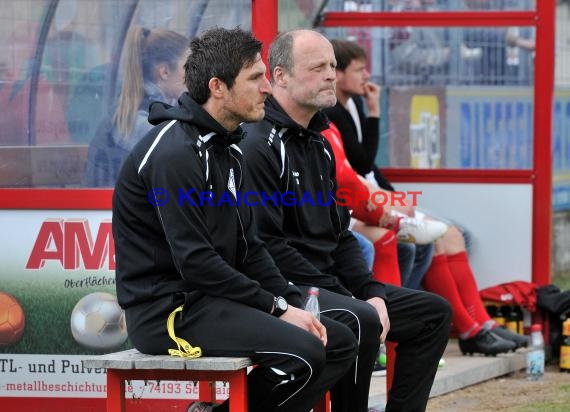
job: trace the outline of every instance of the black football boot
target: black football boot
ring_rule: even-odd
[[[490,330],[491,332],[506,340],[514,342],[516,346],[514,350],[521,347],[528,347],[528,339],[527,337],[514,332],[501,326],[498,326]]]
[[[467,354],[480,353],[489,356],[489,355],[494,356],[499,353],[505,353],[516,348],[516,344],[509,340],[505,340],[492,332],[484,329],[482,329],[474,336],[467,339],[459,339],[459,346],[461,351],[464,355]]]

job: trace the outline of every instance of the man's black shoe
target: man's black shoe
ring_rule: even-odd
[[[460,349],[463,354],[481,353],[481,354],[494,356],[499,353],[505,353],[516,348],[516,344],[510,340],[506,340],[496,335],[493,332],[483,329],[470,339],[459,339],[459,345]]]
[[[513,332],[501,326],[498,326],[491,330],[491,332],[500,337],[506,340],[512,341],[516,344],[515,349],[522,347],[528,347],[528,337]]]

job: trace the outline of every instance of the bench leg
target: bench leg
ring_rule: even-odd
[[[241,370],[237,371],[228,374],[229,392],[230,397],[229,406],[229,412],[248,412],[247,401],[247,373],[245,368]]]
[[[205,402],[216,402],[216,381],[199,381],[198,384],[199,400]]]
[[[114,370],[112,369],[107,369],[107,393],[106,408],[107,412],[125,412],[125,383],[122,375]]]

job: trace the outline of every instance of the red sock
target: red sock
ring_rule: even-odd
[[[373,244],[375,252],[372,271],[374,279],[375,279],[381,282],[399,286],[401,285],[401,277],[399,267],[397,252],[397,240],[395,232],[389,230],[385,235]]]
[[[431,265],[425,275],[423,281],[423,285],[426,290],[437,294],[446,299],[450,304],[452,308],[452,321],[461,338],[464,339],[472,337],[481,330],[482,326],[471,317],[465,308],[458,290],[457,285],[450,270],[446,256],[442,254],[433,257]]]
[[[471,317],[481,324],[491,320],[482,302],[475,279],[468,261],[468,257],[466,252],[461,252],[456,254],[447,256],[448,265],[457,285],[461,285],[459,292],[464,305]]]

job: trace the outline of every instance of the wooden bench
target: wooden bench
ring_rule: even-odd
[[[200,382],[199,387],[199,400],[208,402],[215,401],[215,385],[211,385],[211,382],[224,381],[229,383],[230,399],[229,408],[230,412],[247,412],[247,367],[253,366],[249,358],[204,357],[189,359],[164,355],[145,355],[134,349],[103,355],[83,360],[84,367],[93,368],[107,368],[107,412],[125,412],[125,380],[179,380]]]
[[[229,407],[229,412],[247,412],[247,368],[253,364],[249,358],[237,357],[204,357],[189,359],[164,355],[145,355],[134,349],[97,356],[83,360],[84,366],[90,368],[105,368],[107,372],[107,391],[106,408],[107,412],[125,412],[125,380],[178,380],[199,382],[199,401],[212,402],[216,400],[214,382],[221,381],[228,382],[230,398]],[[329,399],[328,395],[314,408],[314,412],[329,412]]]

